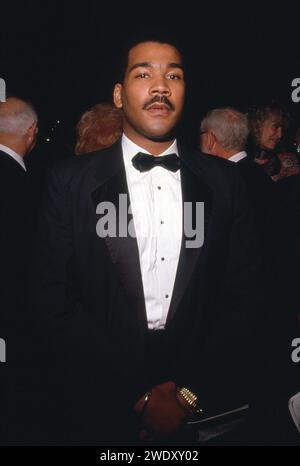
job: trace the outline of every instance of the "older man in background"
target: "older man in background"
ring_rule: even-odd
[[[253,162],[252,158],[247,155],[246,149],[249,133],[249,128],[247,116],[236,109],[229,107],[212,109],[202,120],[200,128],[200,149],[205,153],[223,158],[235,163],[237,163],[245,182],[256,211],[257,217],[263,210],[263,219],[258,218],[258,223],[264,222],[264,211],[273,201],[273,184],[263,171]]]
[[[32,392],[27,384],[30,377],[27,363],[31,360],[32,337],[27,296],[27,282],[30,265],[30,255],[33,233],[33,203],[31,198],[29,177],[24,160],[34,147],[36,142],[38,118],[35,110],[30,103],[22,99],[9,96],[5,102],[0,102],[0,217],[1,221],[0,238],[0,338],[5,342],[6,352],[6,360],[0,364],[1,389],[0,396],[1,409],[0,438],[0,443],[11,443],[19,437],[26,438],[25,432],[30,429],[28,416],[23,412],[23,408],[30,404],[28,395]]]
[[[12,97],[0,103],[0,215],[1,221],[0,240],[1,262],[1,317],[6,324],[10,319],[12,309],[19,311],[24,301],[23,293],[26,263],[25,258],[28,247],[27,240],[28,223],[30,208],[28,204],[28,176],[24,160],[35,145],[37,129],[37,115],[31,104],[18,98]]]

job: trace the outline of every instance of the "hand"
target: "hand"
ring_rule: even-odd
[[[182,425],[187,417],[188,411],[183,407],[183,403],[178,401],[176,394],[176,383],[169,381],[162,384],[155,386],[152,390],[151,396],[144,409],[144,396],[140,398],[134,406],[134,411],[141,416],[141,420],[143,424],[144,428],[140,433],[140,438],[146,441],[150,441],[154,438],[161,438],[168,437],[175,433]]]

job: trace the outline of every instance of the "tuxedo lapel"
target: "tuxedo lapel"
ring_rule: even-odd
[[[171,302],[168,314],[167,324],[169,324],[177,310],[195,270],[197,265],[201,259],[203,249],[206,243],[206,238],[211,211],[212,199],[212,193],[208,186],[202,182],[201,178],[197,176],[190,170],[185,162],[183,157],[181,157],[181,181],[183,209],[182,207],[183,216],[182,241],[180,254]],[[188,216],[189,208],[192,207],[193,229],[195,226],[196,203],[204,203],[204,227],[203,220],[200,216],[201,222],[201,229],[204,234],[204,244],[202,240],[200,247],[187,247],[191,241],[190,232],[185,228],[185,224],[184,217]],[[201,233],[197,230],[197,234]]]
[[[141,329],[146,328],[146,312],[138,249],[137,241],[134,234],[133,217],[128,212],[130,201],[126,179],[125,168],[123,162],[121,144],[119,144],[113,148],[113,153],[107,155],[105,174],[102,169],[96,174],[95,178],[96,182],[99,186],[92,192],[92,196],[96,212],[100,204],[104,203],[114,209],[115,216],[113,219],[116,224],[116,229],[108,232],[104,238],[113,263],[115,267],[131,303],[132,308],[135,312]],[[96,223],[100,220],[99,210],[96,214]],[[101,241],[101,239],[97,237],[96,241]]]

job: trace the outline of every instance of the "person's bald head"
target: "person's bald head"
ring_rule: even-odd
[[[0,102],[0,143],[9,147],[14,150],[22,156],[27,155],[34,146],[36,138],[37,126],[38,118],[36,112],[31,104],[21,99],[14,97],[8,97],[6,102]]]

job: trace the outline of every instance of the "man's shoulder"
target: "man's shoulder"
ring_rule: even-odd
[[[20,178],[27,174],[26,173],[25,171],[20,164],[9,155],[6,153],[2,151],[0,151],[0,175],[2,179],[8,181],[8,178]]]
[[[92,173],[96,170],[101,171],[102,168],[104,171],[108,160],[112,160],[111,159],[119,148],[115,145],[108,148],[89,153],[77,155],[74,155],[66,159],[61,160],[53,165],[50,170],[49,177],[53,176],[59,178],[66,183],[71,182],[75,178],[77,179],[86,176],[86,174]]]
[[[184,161],[190,170],[194,172],[195,175],[206,180],[208,184],[213,185],[213,186],[219,183],[225,183],[232,182],[239,174],[236,164],[217,156],[210,155],[202,152],[196,149],[188,148],[184,146],[180,146]]]

